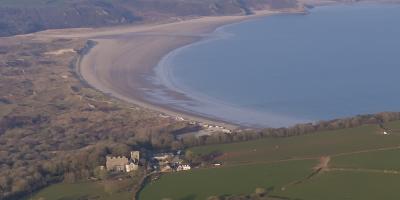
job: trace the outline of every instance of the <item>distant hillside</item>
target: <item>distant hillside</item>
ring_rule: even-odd
[[[203,16],[214,15],[245,14],[251,14],[254,9],[280,9],[296,7],[297,3],[296,0],[0,0],[0,36],[6,36],[29,33],[47,29],[82,27],[95,27],[134,23],[150,21],[164,20],[173,17]]]
[[[54,0],[0,0],[0,36],[4,36],[34,32],[46,29],[94,26],[100,26],[130,23],[141,19],[125,9],[104,1],[78,1],[74,1],[64,0],[60,1]]]

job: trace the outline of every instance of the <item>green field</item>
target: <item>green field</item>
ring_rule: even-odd
[[[389,128],[392,132],[396,133],[400,133],[400,123],[397,121],[392,121],[394,122],[389,122],[385,124],[385,127]]]
[[[166,197],[176,200],[199,200],[212,195],[237,194],[249,194],[257,187],[273,188],[271,194],[294,199],[317,200],[355,200],[400,199],[400,194],[398,190],[400,183],[400,174],[396,174],[400,166],[400,148],[400,132],[393,131],[388,135],[383,135],[383,130],[376,125],[369,125],[356,128],[341,130],[320,132],[313,134],[286,138],[266,139],[230,144],[204,146],[189,149],[198,154],[205,154],[216,151],[223,154],[217,159],[224,164],[219,168],[199,169],[181,173],[174,173],[162,176],[159,180],[149,183],[140,194],[141,200],[161,199]],[[328,156],[330,161],[325,169],[309,179],[303,179],[310,175],[322,156]],[[400,122],[396,121],[385,125],[393,130],[400,126]],[[296,184],[291,183],[302,180]],[[280,189],[284,186],[285,190]]]
[[[383,132],[377,125],[369,125],[356,128],[342,130],[321,132],[300,136],[284,138],[270,138],[252,141],[230,144],[216,145],[196,147],[191,150],[199,154],[206,154],[215,151],[221,152],[225,154],[221,160],[228,164],[232,164],[246,162],[263,162],[280,160],[298,158],[313,157],[317,157],[325,155],[332,155],[363,150],[383,148],[396,146],[400,144],[400,133],[395,133],[387,135],[380,134]]]
[[[158,181],[151,183],[141,192],[140,200],[157,200],[165,198],[170,198],[176,200],[190,200],[199,199],[203,200],[212,195],[231,194],[241,194],[252,193],[258,187],[262,187],[277,190],[293,181],[300,180],[306,177],[312,172],[312,167],[317,163],[313,160],[305,161],[293,161],[266,165],[262,164],[246,165],[229,167],[210,169],[198,169],[187,172],[173,173],[165,175]]]
[[[400,148],[399,149],[383,150],[371,150],[370,152],[352,153],[332,157],[329,166],[329,170],[320,174],[312,179],[291,187],[282,194],[287,197],[306,199],[318,199],[331,200],[340,199],[347,200],[361,199],[359,200],[378,199],[393,200],[400,199],[400,194],[398,191],[400,182]]]
[[[400,199],[399,187],[400,183],[400,176],[395,176],[388,174],[353,172],[325,172],[310,180],[294,186],[290,187],[280,194],[287,197],[309,200],[396,200]]]
[[[217,195],[229,195],[250,194],[257,188],[262,187],[268,189],[271,195],[292,199],[315,200],[374,200],[378,199],[393,200],[400,199],[400,194],[398,190],[400,183],[400,133],[396,131],[400,125],[400,121],[387,123],[385,126],[391,130],[389,135],[383,135],[383,130],[376,125],[371,125],[343,130],[319,132],[314,134],[284,138],[264,139],[237,143],[196,147],[189,150],[197,154],[205,154],[217,151],[222,155],[216,159],[223,164],[219,167],[194,169],[186,172],[171,173],[162,175],[160,179],[148,183],[139,195],[140,200],[157,200],[161,199],[186,200],[203,200],[210,196]],[[131,199],[132,195],[127,188],[131,187],[128,182],[124,183],[115,181],[107,184],[100,182],[88,182],[73,184],[57,184],[44,189],[30,198],[36,200],[70,200],[77,199],[120,200]],[[322,156],[330,158],[329,162],[320,172],[310,176],[321,161]]]
[[[133,195],[129,190],[131,184],[128,179],[124,181],[114,181],[105,183],[103,182],[90,182],[72,183],[74,184],[66,183],[62,183],[53,185],[46,188],[40,191],[31,197],[26,198],[25,200],[72,200],[85,199],[108,200],[127,200],[132,199]]]
[[[400,170],[400,149],[395,149],[393,150],[387,150],[370,152],[354,154],[340,156],[332,158],[330,166],[332,167],[341,168],[365,169],[389,170]]]

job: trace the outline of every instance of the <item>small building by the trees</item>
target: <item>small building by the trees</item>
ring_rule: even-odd
[[[140,155],[139,151],[132,151],[130,154],[130,159],[124,156],[119,156],[115,157],[109,156],[106,157],[106,167],[107,171],[127,172],[129,172],[137,170],[139,166],[139,159],[140,159],[139,155]]]

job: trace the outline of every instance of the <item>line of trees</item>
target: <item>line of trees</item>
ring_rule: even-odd
[[[381,113],[364,115],[360,115],[353,117],[325,121],[321,121],[313,123],[298,124],[291,127],[273,128],[269,128],[258,130],[251,130],[237,131],[229,134],[225,133],[218,133],[207,136],[196,137],[191,135],[182,138],[177,146],[190,147],[202,145],[216,144],[238,142],[265,138],[288,137],[315,133],[323,131],[328,131],[358,127],[364,125],[374,124],[379,125],[382,127],[384,123],[397,120],[400,120],[400,112],[383,112]]]

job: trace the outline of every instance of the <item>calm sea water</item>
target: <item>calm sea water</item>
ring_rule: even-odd
[[[281,15],[268,17],[227,26],[218,29],[210,39],[179,49],[166,56],[157,68],[157,76],[170,88],[182,92],[192,99],[191,101],[182,101],[165,96],[165,102],[173,107],[228,121],[246,125],[275,127],[292,125],[296,123],[329,119],[385,111],[400,111],[400,5],[354,5],[352,6],[331,6],[314,8],[308,15]]]

